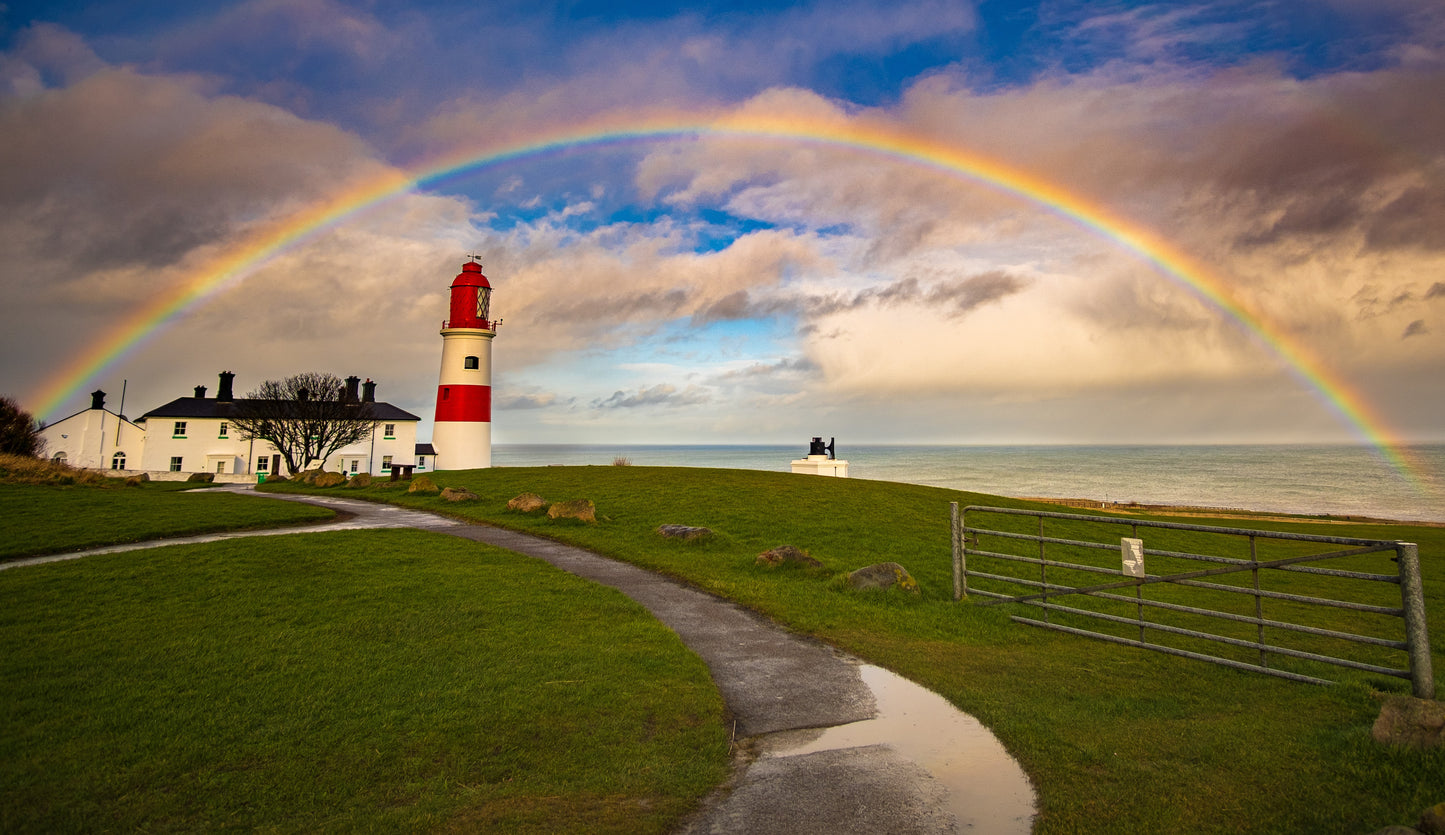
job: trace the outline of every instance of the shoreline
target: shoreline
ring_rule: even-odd
[[[1104,510],[1110,513],[1164,515],[1184,517],[1252,520],[1299,523],[1404,525],[1436,528],[1445,527],[1445,522],[1393,519],[1360,515],[1311,515],[1249,510],[1245,508],[1118,502],[1091,499],[1025,496],[1015,496],[1021,500],[1050,504],[1071,508]]]

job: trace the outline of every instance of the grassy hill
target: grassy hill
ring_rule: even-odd
[[[932,688],[992,728],[1036,780],[1043,806],[1038,831],[1367,832],[1394,823],[1413,823],[1421,809],[1445,799],[1445,753],[1386,750],[1371,741],[1369,732],[1383,692],[1409,692],[1403,681],[1341,671],[1340,685],[1310,686],[1021,626],[1010,621],[1004,608],[952,603],[948,502],[1022,506],[1028,503],[941,489],[863,480],[838,480],[749,471],[645,467],[581,467],[577,468],[510,468],[437,474],[438,484],[470,488],[481,499],[459,505],[378,486],[344,493],[426,508],[549,536],[669,574],[761,611],[794,630],[811,634]],[[1261,522],[1256,526],[1418,542],[1421,552],[1431,621],[1445,624],[1445,529],[1407,526]],[[922,595],[848,593],[840,583],[844,572],[878,561],[899,561],[920,581]],[[526,490],[552,500],[591,498],[600,522],[589,525],[509,512],[505,501]],[[804,548],[825,565],[821,570],[771,570],[754,564],[757,553],[782,543]],[[715,530],[715,537],[693,545],[662,539],[654,531],[661,524],[701,525]],[[1441,638],[1436,636],[1435,668],[1442,667]]]

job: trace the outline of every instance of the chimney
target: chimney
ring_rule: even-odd
[[[297,398],[298,402],[308,402],[310,394],[309,390],[305,388],[299,388],[297,391]]]
[[[218,390],[216,398],[217,402],[229,402],[233,401],[233,380],[235,375],[231,372],[227,371],[222,371],[219,376],[219,381]]]
[[[201,386],[196,386],[194,390],[194,397],[198,399],[204,399],[206,391],[206,386]]]
[[[362,402],[370,403],[375,402],[375,395],[376,383],[372,381],[368,378],[362,386]]]
[[[343,401],[349,403],[354,403],[359,400],[358,387],[360,382],[360,378],[353,375],[346,378],[345,383],[346,383]]]
[[[100,410],[104,409],[105,392],[101,390],[98,390],[92,393],[92,402],[91,409],[96,410]]]

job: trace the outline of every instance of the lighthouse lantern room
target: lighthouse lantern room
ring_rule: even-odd
[[[442,325],[443,345],[433,435],[437,469],[468,469],[489,467],[491,460],[491,345],[498,323],[490,318],[491,286],[474,255],[464,266],[451,285],[449,317]]]

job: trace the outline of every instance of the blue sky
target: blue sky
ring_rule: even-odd
[[[1220,274],[1232,296],[1260,313],[1380,411],[1386,428],[1409,440],[1445,440],[1445,8],[1432,0],[1235,3],[918,2],[888,3],[408,3],[255,0],[231,3],[10,3],[0,6],[0,234],[7,303],[0,312],[0,391],[27,401],[119,317],[182,282],[249,234],[357,182],[459,150],[624,113],[687,112],[702,120],[746,112],[865,122],[950,142],[1040,176],[1158,233]],[[879,157],[803,145],[702,139],[588,148],[495,166],[401,197],[285,250],[112,364],[80,389],[128,390],[127,412],[139,412],[234,370],[239,390],[302,369],[373,377],[383,398],[430,418],[446,287],[470,251],[480,252],[505,324],[495,344],[497,441],[789,443],[822,433],[857,443],[1106,443],[1354,440],[1355,432],[1255,337],[1118,245],[1025,200]]]

